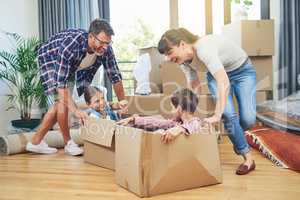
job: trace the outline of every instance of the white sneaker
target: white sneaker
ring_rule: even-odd
[[[70,155],[75,156],[83,154],[83,149],[78,146],[78,144],[76,144],[72,139],[68,141],[66,146],[64,148],[66,154]]]
[[[47,143],[42,140],[39,144],[35,145],[30,142],[27,143],[26,148],[27,151],[41,154],[53,154],[57,152],[57,149],[55,148],[49,147]]]

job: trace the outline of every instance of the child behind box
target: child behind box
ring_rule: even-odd
[[[89,108],[85,110],[88,114],[90,116],[99,119],[108,119],[116,121],[120,120],[120,116],[123,112],[122,109],[123,109],[119,102],[117,103],[107,103],[105,99],[106,92],[102,90],[101,91],[98,87],[92,86],[88,86],[90,87],[85,88],[84,94],[84,98]]]
[[[145,117],[141,117],[137,115],[133,115],[132,117],[119,121],[118,124],[123,125],[132,125],[133,127],[140,128],[147,130],[154,131],[160,129],[164,130],[162,134],[162,140],[164,143],[168,143],[175,139],[179,135],[183,133],[189,135],[189,134],[198,133],[204,126],[203,120],[195,116],[194,115],[197,108],[198,102],[198,98],[196,94],[190,90],[186,88],[180,89],[174,92],[171,97],[171,104],[173,109],[172,114],[173,112],[173,119],[164,119],[159,117],[151,116]]]

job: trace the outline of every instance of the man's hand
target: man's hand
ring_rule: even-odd
[[[118,102],[118,103],[121,109],[122,108],[129,106],[128,105],[128,101],[126,100],[122,100]]]
[[[77,109],[77,111],[76,109],[74,113],[75,117],[77,117],[80,121],[81,125],[87,124],[86,123],[88,117],[87,113],[84,112]]]
[[[126,114],[128,111],[128,101],[126,100],[120,100],[122,101],[118,102],[118,104],[121,109],[120,113],[122,114]]]

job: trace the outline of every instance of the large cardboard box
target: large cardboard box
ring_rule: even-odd
[[[251,61],[255,67],[256,71],[257,81],[257,90],[273,90],[273,63],[272,56],[257,56],[253,57],[250,57]]]
[[[174,141],[167,145],[161,143],[160,135],[153,132],[147,132],[141,129],[136,129],[131,127],[117,126],[116,129],[116,182],[121,186],[141,197],[147,197],[155,195],[183,190],[220,183],[222,182],[222,177],[218,147],[216,134],[208,134],[207,130],[198,134],[194,134],[189,136],[181,135]]]
[[[157,47],[147,47],[139,49],[139,55],[141,55],[147,53],[149,54],[150,58],[151,65],[151,69],[149,77],[151,92],[152,93],[161,93],[162,91],[162,80],[160,74],[160,65],[165,59],[164,55],[160,54],[157,49]]]
[[[274,55],[274,20],[241,20],[224,26],[222,31],[224,36],[230,39],[243,48],[249,56],[265,56]]]
[[[115,130],[115,122],[111,120],[97,119],[89,117],[85,125],[81,129],[81,136],[84,141],[84,160],[89,163],[109,169],[115,170],[115,136],[114,138]]]
[[[160,114],[160,111],[161,101],[163,97],[163,94],[152,94],[148,95],[142,95],[126,96],[125,98],[128,102],[128,113],[131,114],[150,115],[156,115]]]

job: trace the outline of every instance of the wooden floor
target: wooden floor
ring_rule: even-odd
[[[49,199],[61,200],[91,199],[104,200],[115,199],[139,199],[138,197],[117,186],[114,182],[114,172],[84,163],[83,157],[73,157],[64,155],[62,150],[57,155],[43,155],[23,154],[4,157],[0,157],[0,199],[13,199],[44,200]],[[227,200],[253,199],[258,200],[263,199],[272,200],[283,199],[290,200],[295,199],[300,199],[300,174],[289,170],[276,167],[269,161],[256,152],[254,154],[257,165],[257,170],[249,175],[245,176],[238,176],[234,174],[236,168],[240,162],[240,158],[234,155],[229,141],[225,140],[220,146],[223,175],[223,183],[218,185],[152,197],[151,199],[163,199],[168,200],[172,199],[181,200],[185,199],[190,200],[210,199]]]

